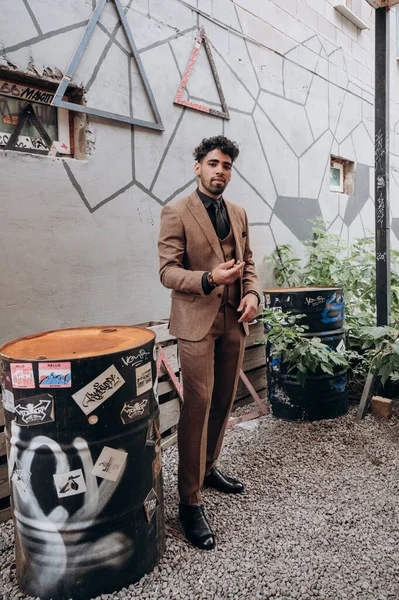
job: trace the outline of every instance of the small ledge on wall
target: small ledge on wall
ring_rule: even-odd
[[[339,0],[334,4],[334,8],[358,28],[361,30],[369,29],[368,25],[363,21],[351,10],[346,6],[346,0]]]

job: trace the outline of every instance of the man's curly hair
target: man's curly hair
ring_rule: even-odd
[[[194,149],[193,155],[196,161],[199,162],[210,152],[216,149],[227,155],[231,158],[232,162],[234,162],[238,156],[240,151],[238,145],[224,136],[221,135],[208,138],[204,138],[198,146]]]

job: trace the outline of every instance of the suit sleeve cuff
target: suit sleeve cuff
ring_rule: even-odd
[[[209,282],[207,277],[208,273],[209,272],[205,272],[202,277],[202,288],[205,296],[206,295],[210,295],[214,288]]]

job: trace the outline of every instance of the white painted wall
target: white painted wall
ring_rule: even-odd
[[[159,284],[156,244],[162,204],[194,189],[192,150],[203,137],[223,133],[240,143],[241,153],[226,197],[246,207],[251,225],[251,235],[262,286],[272,283],[263,259],[277,243],[290,242],[298,249],[310,229],[308,219],[321,214],[330,229],[348,240],[373,228],[373,120],[374,10],[363,0],[354,8],[371,29],[360,31],[334,9],[332,0],[123,0],[129,23],[166,128],[162,133],[98,118],[89,118],[91,152],[86,161],[45,157],[0,151],[1,202],[0,207],[0,252],[1,262],[0,341],[42,330],[83,325],[136,323],[169,315],[169,292]],[[0,4],[0,67],[37,74],[64,73],[93,11],[94,0],[28,0],[30,11],[22,0],[2,0]],[[148,119],[152,116],[135,67],[129,65],[126,42],[120,30],[101,64],[99,60],[118,21],[112,3],[108,2],[104,14],[73,79],[88,90],[85,97],[89,106],[128,113],[132,104],[134,117]],[[199,25],[206,28],[231,116],[229,122],[172,104],[194,45]],[[399,185],[399,114],[395,16],[392,10],[392,124],[393,216],[399,218],[395,196]],[[356,196],[352,197],[329,193],[329,160],[332,153],[357,162]],[[187,87],[192,97],[217,104],[218,97],[202,50]]]

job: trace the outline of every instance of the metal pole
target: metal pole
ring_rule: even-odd
[[[376,8],[375,15],[375,134],[375,221],[376,243],[376,296],[377,326],[389,325],[390,315],[390,230],[389,207],[389,113],[390,83],[390,62],[389,8]],[[356,417],[356,423],[364,418],[376,376],[370,370],[366,380]]]
[[[389,206],[389,116],[390,80],[389,76],[390,68],[389,64],[390,58],[389,46],[390,42],[389,27],[390,17],[389,8],[376,8],[375,15],[375,23],[376,27],[375,36],[375,209],[376,231],[376,294],[377,326],[388,325],[390,316],[390,229]]]

